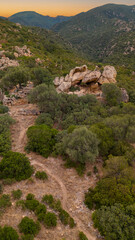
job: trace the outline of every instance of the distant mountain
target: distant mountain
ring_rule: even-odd
[[[54,25],[52,29],[57,32],[61,35],[80,51],[84,53],[90,60],[96,60],[103,62],[120,63],[124,64],[129,62],[135,65],[135,6],[131,6],[112,4],[106,4],[108,5],[101,6],[84,13],[84,12],[72,17],[69,21]]]
[[[0,18],[5,19],[6,19],[6,17],[0,16]]]
[[[43,28],[49,29],[54,25],[61,22],[66,21],[70,19],[70,17],[60,16],[55,17],[45,16],[37,13],[33,11],[26,11],[24,12],[20,12],[13,15],[8,18],[8,20],[13,22],[16,23],[20,23],[21,25],[30,26],[42,27]]]

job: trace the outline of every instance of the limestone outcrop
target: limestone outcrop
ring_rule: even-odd
[[[29,58],[32,54],[29,48],[28,49],[26,45],[22,47],[15,46],[15,51],[17,52],[14,53],[15,57],[24,56],[28,56]]]
[[[99,94],[101,91],[101,85],[105,83],[116,83],[116,79],[117,73],[114,67],[112,66],[105,66],[103,72],[100,71],[98,67],[96,67],[94,71],[89,70],[86,65],[83,65],[83,66],[72,69],[69,74],[68,74],[64,77],[56,77],[53,82],[54,82],[54,84],[58,93],[61,92],[66,92],[69,94],[71,94],[70,88],[73,86],[75,87],[79,87],[80,91],[74,91],[75,94],[79,95],[83,95],[87,93],[92,93]]]
[[[18,61],[10,59],[7,57],[2,57],[0,60],[0,70],[2,70],[9,67],[15,67],[19,66],[19,65]]]

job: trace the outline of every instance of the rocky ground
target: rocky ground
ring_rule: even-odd
[[[61,200],[63,208],[69,212],[69,213],[74,219],[76,223],[76,227],[72,229],[64,226],[59,222],[56,228],[52,229],[47,229],[42,225],[41,230],[35,240],[41,240],[43,239],[48,240],[52,239],[55,240],[59,240],[63,239],[68,240],[74,240],[78,239],[78,235],[79,231],[83,231],[87,236],[89,240],[93,240],[100,239],[99,234],[93,227],[91,216],[92,212],[85,207],[84,202],[84,194],[90,186],[95,186],[97,179],[96,175],[93,174],[89,177],[87,176],[87,172],[92,171],[93,166],[89,165],[87,167],[87,171],[83,177],[79,177],[74,169],[67,169],[64,167],[63,160],[59,158],[54,158],[50,157],[46,159],[41,156],[34,153],[27,154],[27,155],[35,169],[45,171],[48,175],[48,180],[44,182],[36,179],[33,175],[32,182],[28,180],[16,183],[11,186],[6,186],[4,190],[5,194],[9,193],[13,190],[17,189],[21,189],[23,193],[23,198],[25,198],[28,193],[33,193],[39,201],[44,194],[52,194],[56,198]],[[12,128],[12,151],[24,152],[24,148],[26,144],[27,140],[26,136],[26,132],[29,126],[33,125],[36,117],[35,114],[30,113],[33,109],[37,110],[36,106],[27,103],[26,96],[22,101],[18,100],[18,104],[17,102],[10,107],[10,113],[12,117],[17,121]],[[17,229],[18,224],[23,216],[28,216],[34,219],[35,217],[33,213],[28,211],[23,211],[15,207],[15,202],[13,201],[12,207],[6,210],[5,214],[1,217],[1,225],[9,224],[10,225]],[[100,164],[96,166],[100,169]],[[24,114],[25,111],[28,114]]]

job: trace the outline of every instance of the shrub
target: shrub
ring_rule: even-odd
[[[42,204],[39,204],[35,211],[35,213],[37,216],[39,221],[43,221],[46,213],[46,206]]]
[[[27,217],[24,217],[21,221],[18,227],[19,227],[20,232],[26,234],[24,235],[31,234],[35,236],[37,235],[40,230],[40,226],[39,222],[34,223],[36,222],[32,221],[34,220]]]
[[[30,200],[26,200],[25,203],[26,208],[32,211],[35,211],[37,207],[39,204],[38,200],[34,199]]]
[[[88,239],[84,233],[82,232],[80,232],[79,235],[79,240],[88,240]]]
[[[6,153],[0,163],[0,178],[3,179],[10,178],[14,178],[18,181],[24,180],[28,178],[32,175],[33,171],[33,169],[30,164],[29,159],[23,154],[15,152],[11,152]]]
[[[53,127],[53,121],[50,114],[46,113],[41,113],[36,120],[36,124],[39,125],[45,124],[46,125],[50,127]]]
[[[4,226],[4,227],[0,229],[0,239],[3,240],[19,240],[19,237],[16,231],[16,230],[9,226]]]
[[[10,196],[8,195],[3,194],[0,198],[0,212],[3,212],[6,208],[11,206]]]
[[[108,105],[111,106],[115,106],[119,104],[120,104],[122,98],[120,89],[118,88],[116,84],[110,83],[106,83],[102,85],[103,98],[104,97],[106,101],[107,106]]]
[[[11,185],[15,183],[17,181],[13,178],[7,178],[2,180],[3,185]]]
[[[12,191],[12,195],[14,199],[20,199],[22,195],[22,192],[19,188],[18,190],[14,190]]]
[[[57,147],[60,152],[60,154],[68,156],[69,159],[74,162],[79,163],[77,162],[84,164],[84,163],[89,161],[91,162],[95,162],[96,157],[98,154],[98,141],[95,134],[90,131],[85,127],[81,127],[76,129],[73,132],[67,135],[66,133],[64,137],[63,136],[61,143],[56,144],[56,148],[57,150]]]
[[[30,234],[28,234],[23,236],[22,235],[21,240],[34,240],[34,236]]]
[[[32,79],[34,83],[34,86],[36,86],[43,83],[48,84],[46,85],[52,84],[52,76],[50,72],[46,69],[39,67],[35,67],[37,68],[33,68],[32,71]]]
[[[35,175],[35,177],[41,180],[43,180],[48,179],[48,178],[47,174],[43,171],[42,172],[38,171],[37,171]]]
[[[0,114],[3,114],[8,112],[9,110],[7,106],[1,105],[0,106]]]
[[[64,225],[69,225],[72,229],[75,225],[75,223],[73,218],[71,218],[69,214],[67,213],[69,212],[64,211],[66,210],[61,209],[59,215],[59,217],[61,221]]]
[[[45,226],[50,227],[55,227],[57,224],[57,218],[55,214],[50,212],[49,212],[47,213],[46,214],[44,220],[44,222]]]
[[[56,142],[55,137],[58,132],[56,129],[52,129],[49,127],[45,125],[40,125],[38,126],[33,126],[29,128],[27,132],[28,142],[27,148],[30,150],[37,152],[44,156],[44,157],[48,157],[51,153]]]

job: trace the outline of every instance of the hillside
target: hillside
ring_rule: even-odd
[[[49,29],[54,25],[61,22],[66,21],[70,19],[70,17],[60,16],[55,17],[45,16],[37,13],[33,11],[23,11],[25,12],[20,12],[13,15],[8,18],[8,20],[13,22],[16,23],[20,23],[21,25],[30,26],[34,26]]]
[[[1,52],[0,57],[4,56],[9,58],[11,60],[17,61],[21,66],[29,68],[33,68],[38,66],[45,67],[52,75],[56,75],[66,74],[71,68],[81,64],[87,63],[74,52],[70,44],[69,44],[56,34],[48,30],[33,27],[33,28],[18,25],[5,20],[0,19],[0,42]]]
[[[111,4],[108,4],[103,6],[95,8],[85,13],[81,13],[73,17],[69,21],[58,24],[53,27],[53,30],[57,32],[61,35],[79,50],[83,52],[87,56],[89,60],[96,60],[103,62],[107,62],[115,64],[121,63],[127,65],[128,62],[134,67],[135,53],[135,6],[131,6]]]

